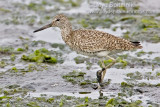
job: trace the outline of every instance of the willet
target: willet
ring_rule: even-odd
[[[70,48],[78,53],[89,56],[104,57],[106,57],[112,60],[112,61],[113,62],[106,66],[104,65],[103,61],[101,61],[102,65],[102,70],[97,71],[97,81],[99,82],[99,86],[103,81],[104,77],[106,73],[106,70],[116,63],[116,60],[108,55],[110,52],[119,51],[126,51],[134,49],[141,49],[142,47],[140,44],[140,42],[133,42],[126,40],[122,38],[117,37],[111,34],[104,32],[95,30],[87,29],[72,30],[72,28],[71,24],[66,16],[62,14],[57,14],[59,15],[56,15],[51,23],[36,30],[33,32],[37,32],[45,29],[51,27],[58,27],[62,30],[61,31],[62,38],[65,42]]]

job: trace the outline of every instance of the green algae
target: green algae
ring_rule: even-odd
[[[160,87],[160,83],[154,84],[147,83],[143,82],[140,83],[134,85],[137,85],[135,86],[142,87]]]
[[[85,57],[78,56],[74,58],[74,60],[76,63],[77,64],[83,63],[87,60],[86,59]]]
[[[76,64],[80,64],[85,63],[86,65],[86,69],[88,70],[92,67],[93,63],[90,62],[89,59],[81,56],[78,56],[74,58],[74,60]]]
[[[153,61],[158,62],[160,62],[160,57],[155,57],[153,60]]]
[[[4,68],[6,65],[7,64],[3,61],[0,61],[0,68]]]
[[[157,21],[154,19],[150,19],[142,18],[141,21],[142,24],[144,24],[144,27],[147,28],[159,28],[160,26],[158,25],[158,21]]]
[[[86,97],[83,98],[70,96],[62,95],[58,96],[54,96],[46,97],[48,96],[36,97],[22,96],[22,99],[20,96],[16,96],[10,97],[11,95],[0,96],[0,101],[3,101],[3,103],[0,103],[0,105],[5,104],[11,104],[10,101],[12,101],[12,106],[16,105],[33,107],[46,106],[57,106],[62,107],[66,106],[68,107],[72,106],[81,107],[89,106],[90,107],[95,106],[97,107],[101,105],[108,107],[112,107],[115,106],[117,107],[121,106],[126,107],[139,107],[142,102],[141,100],[131,101],[129,102],[125,100],[121,97],[117,97],[108,99],[108,98],[106,99],[102,97],[101,99],[93,99]],[[16,94],[15,92],[14,94]],[[88,92],[87,94],[89,94]]]
[[[87,85],[87,82],[85,81],[83,81],[79,84],[82,85]]]
[[[17,51],[24,51],[24,49],[22,48],[17,48]]]
[[[142,51],[138,52],[135,54],[139,57],[146,54],[146,52]]]
[[[68,73],[67,75],[63,76],[64,77],[85,77],[83,76],[87,73],[82,72],[78,72],[74,70],[74,71]]]
[[[10,69],[6,70],[9,72],[13,73],[17,75],[18,74],[19,75],[23,74],[24,75],[26,73],[36,71],[43,71],[48,69],[48,67],[49,66],[40,64],[36,65],[38,64],[29,63],[23,67],[18,67],[14,66]]]
[[[124,55],[122,55],[116,59],[115,67],[118,68],[122,68],[123,69],[127,67],[128,63],[128,62],[122,59],[125,58],[125,59],[129,56],[127,54],[123,56]],[[108,60],[104,60],[103,59],[102,64],[100,60],[98,63],[101,68],[103,68],[102,65],[103,62],[105,66],[107,66],[113,62],[113,60],[109,59]]]
[[[48,98],[47,101],[49,103],[53,103],[55,99],[53,98]]]
[[[87,24],[91,25],[87,27],[90,28],[94,29],[98,26],[102,26],[102,28],[110,28],[111,24],[114,24],[116,22],[112,19],[110,18],[107,18],[103,19],[95,19],[87,20]]]
[[[79,94],[90,94],[92,92],[79,92]]]
[[[130,38],[129,34],[126,34],[126,32],[123,36],[123,38],[129,40]]]
[[[85,28],[94,29],[98,26],[102,26],[104,28],[108,28],[112,25],[110,24],[113,24],[116,22],[112,19],[110,18],[106,18],[100,19],[102,18],[98,19],[97,18],[95,19],[94,17],[94,19],[86,17],[87,18],[78,19],[77,23],[81,25],[81,26]]]
[[[63,100],[62,98],[59,104],[59,107],[63,107],[64,103],[63,104]]]
[[[134,6],[133,9],[135,10],[139,10],[140,8],[140,6]]]
[[[156,83],[156,87],[160,87],[160,83],[158,83],[157,85]]]
[[[69,72],[68,74],[62,76],[62,78],[69,82],[71,82],[73,84],[77,84],[84,88],[90,87],[91,86],[92,88],[91,84],[92,86],[92,83],[97,83],[97,80],[93,79],[94,80],[86,79],[85,77],[86,73],[82,72],[72,71],[73,72]],[[109,83],[107,82],[108,83],[104,82],[105,85]]]
[[[55,0],[55,1],[60,3],[64,5],[65,4],[69,4],[73,7],[77,7],[80,6],[81,2],[81,0],[75,0],[77,1],[73,0],[66,0],[68,1],[62,0]]]
[[[160,77],[160,72],[156,72],[156,77]]]
[[[126,76],[132,78],[133,78],[134,74],[135,73],[127,73]]]
[[[11,71],[14,72],[18,72],[18,69],[16,67],[12,67]]]
[[[46,53],[50,53],[49,52],[47,49],[43,48],[42,49],[36,50],[35,49],[34,53],[27,55],[29,56],[25,55],[22,55],[21,59],[25,60],[26,61],[34,62],[41,63],[50,63],[54,64],[57,63],[57,59],[56,58],[49,55]]]
[[[29,64],[28,67],[28,72],[30,72],[36,70],[37,71],[38,70],[36,66],[37,65],[31,64]]]
[[[116,107],[114,106],[120,107],[118,106],[122,107],[120,106],[125,107],[142,107],[139,105],[143,102],[141,100],[137,100],[132,102],[129,102],[120,97],[115,97],[117,98],[112,98],[107,101],[109,102],[107,102],[105,107]]]
[[[134,86],[125,82],[121,82],[121,87],[132,87]]]
[[[29,38],[25,38],[21,36],[19,36],[19,39],[23,41],[27,40],[28,42]]]
[[[89,80],[84,80],[78,84],[81,86],[87,85],[93,83]]]
[[[13,97],[6,96],[2,96],[1,95],[0,100],[7,99],[11,99]]]
[[[107,65],[113,62],[110,58],[109,60],[105,60],[103,61],[105,65]]]
[[[16,57],[15,54],[14,54],[10,55],[10,57],[11,61],[15,61]]]
[[[44,0],[40,3],[43,5],[47,5],[47,2]]]
[[[81,19],[78,23],[80,24],[85,28],[87,28],[89,25],[86,21],[85,19]]]
[[[160,28],[160,23],[152,17],[147,17],[149,18],[142,18],[140,21],[138,28],[142,30],[142,32],[146,32],[150,29],[156,28]]]
[[[58,48],[62,50],[66,47],[65,46],[64,44],[54,43],[50,45],[54,48]]]
[[[20,87],[20,85],[16,84],[12,84],[14,85],[9,85],[5,87],[9,89],[14,89]]]
[[[126,76],[132,78],[130,79],[142,80],[143,79],[143,75],[139,72],[137,71],[134,73],[127,73]]]
[[[156,41],[157,37],[156,35],[155,38],[153,36],[152,41]],[[28,99],[24,100],[24,103],[22,105],[25,104],[25,101],[27,101]],[[102,0],[107,2],[111,0]],[[82,106],[85,106],[85,104],[81,104]],[[57,101],[58,102],[58,99],[55,99],[55,101]],[[44,4],[42,3],[43,5],[46,5],[46,3],[44,3]],[[129,21],[130,19],[127,20],[125,21]],[[141,39],[145,41],[145,39]],[[42,11],[42,14],[43,14],[43,11]],[[130,35],[127,36],[130,37]],[[38,102],[38,105],[40,102]],[[97,24],[96,26],[99,25]],[[143,60],[145,60],[144,58]],[[140,61],[141,63],[142,61]],[[96,99],[97,101],[98,99]],[[76,100],[78,102],[78,100]],[[42,101],[43,103],[45,103]],[[51,106],[53,106],[52,104]],[[72,104],[71,106],[73,106]],[[94,104],[93,106],[95,106]],[[34,100],[34,99],[31,99]],[[152,32],[152,30],[151,31]],[[59,0],[60,1],[60,0]],[[63,1],[63,0],[62,1]],[[38,10],[37,10],[38,11]],[[132,20],[132,19],[131,19]],[[138,19],[137,19],[138,20]],[[32,21],[32,20],[31,20]],[[15,21],[16,22],[16,21]],[[33,23],[33,22],[32,23]],[[104,23],[104,22],[103,22]],[[137,35],[138,35],[138,34]],[[147,35],[146,36],[147,36]],[[139,39],[139,38],[138,39]],[[134,39],[133,40],[134,40]],[[136,59],[137,60],[137,59]],[[132,62],[132,61],[131,61]],[[137,63],[137,62],[136,62]],[[32,67],[31,68],[32,68]],[[85,83],[85,82],[84,82]],[[69,102],[70,103],[70,102]],[[95,103],[95,102],[94,102]],[[14,104],[14,103],[13,103]],[[41,103],[42,104],[42,103]],[[98,103],[99,104],[99,103]],[[58,105],[58,104],[57,104]],[[65,104],[64,104],[65,105]],[[26,105],[25,105],[26,106]],[[56,106],[56,105],[55,105]]]
[[[40,44],[41,45],[45,45],[47,42],[40,40],[36,41],[32,41],[31,46],[36,47]]]
[[[7,102],[6,107],[11,107],[11,105],[12,104],[8,103]]]
[[[93,64],[89,62],[86,62],[86,69],[89,70],[90,70]]]
[[[52,18],[49,16],[45,16],[46,21],[47,20],[50,20]]]
[[[27,103],[27,106],[30,107],[41,107],[36,103],[38,102],[29,101],[31,102]]]
[[[124,17],[119,20],[122,21],[129,21],[127,20],[131,21],[135,21],[138,20],[134,17],[130,17],[132,16],[128,17]]]
[[[38,11],[39,10],[44,11],[45,9],[44,5],[36,3],[31,2],[31,4],[30,2],[27,6],[29,10]]]
[[[128,64],[128,62],[122,59],[119,59],[119,63],[120,62],[122,66],[120,67],[125,68]]]
[[[144,79],[150,80],[151,78],[153,81],[154,77],[154,75],[153,77],[152,72],[146,72],[144,75]]]
[[[155,44],[156,43],[160,42],[160,36],[157,34],[156,34],[151,38],[152,42],[153,40]]]
[[[136,84],[140,87],[143,87],[149,85],[147,83],[143,82]]]
[[[0,12],[9,13],[11,12],[9,9],[1,8],[0,7]]]
[[[138,72],[128,73],[125,75],[131,79],[125,79],[128,80],[129,83],[123,82],[123,85],[122,83],[120,84],[124,86],[127,85],[125,86],[129,85],[141,87],[158,87],[159,85],[159,83],[155,84],[152,84],[144,82],[137,82],[139,83],[133,81],[135,81],[145,79],[150,80],[159,79],[159,72],[156,72],[156,74],[151,72],[145,72],[142,76],[142,73],[141,73],[137,71]]]
[[[35,18],[34,19],[33,17],[28,20],[28,25],[33,26],[36,21]]]
[[[3,94],[6,96],[8,96],[16,94],[26,95],[29,90],[27,90],[23,88],[19,88],[19,86],[16,86],[16,87],[9,89],[5,89],[3,90]]]
[[[122,55],[116,59],[116,62],[115,67],[118,68],[122,68],[123,69],[127,67],[128,66],[128,62],[126,60],[122,60],[125,59],[129,56],[127,55],[122,56],[124,55]]]
[[[87,73],[74,71],[72,72],[67,73],[69,74],[63,75],[63,78],[69,82],[71,82],[73,84],[78,84],[83,87],[85,87],[92,83],[92,81],[84,78],[84,75]]]
[[[113,98],[109,100],[106,104],[106,106],[108,106],[114,102],[116,100]]]
[[[110,3],[111,0],[100,0],[104,3]]]
[[[128,9],[124,6],[122,5],[118,7],[120,8],[118,9],[125,11]]]
[[[103,60],[101,64],[101,61],[98,62],[99,66],[102,68],[103,68],[102,63],[104,63],[105,67],[106,66],[113,62],[111,59],[107,59],[109,60]]]
[[[79,1],[81,0],[77,0],[76,2],[72,0],[69,0],[68,3],[69,3],[73,6],[71,7],[76,7],[80,5],[80,2]]]
[[[14,48],[10,47],[0,47],[0,53],[3,54],[10,54],[14,52]]]

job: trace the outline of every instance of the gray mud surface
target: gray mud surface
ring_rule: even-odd
[[[91,0],[87,1],[79,0],[76,1],[72,0],[57,0],[53,1],[49,0],[44,1],[42,0],[35,1],[31,0],[7,0],[9,1],[0,0],[0,48],[0,106],[5,107],[51,107],[55,106],[60,107],[86,107],[84,106],[95,107],[103,106],[110,107],[122,107],[126,106],[133,107],[137,107],[141,106],[146,107],[160,107],[160,34],[159,30],[160,26],[160,5],[155,5],[160,2],[158,0],[154,0],[155,6],[151,6],[148,0],[146,2],[137,0],[135,8],[131,9],[136,10],[145,9],[147,6],[157,11],[150,14],[116,14],[112,15],[106,14],[89,14],[85,12],[93,9]],[[31,33],[36,29],[48,23],[52,20],[52,17],[59,13],[64,13],[69,17],[74,29],[82,28],[95,29],[110,33],[132,41],[140,41],[143,47],[143,49],[128,52],[115,53],[110,56],[117,58],[117,63],[112,68],[108,69],[105,78],[103,90],[94,89],[97,83],[96,76],[96,72],[101,69],[97,58],[90,58],[86,56],[80,55],[70,50],[68,46],[66,46],[61,37],[60,30],[57,28],[50,28],[36,34]],[[109,3],[109,0],[97,1],[102,4]],[[120,9],[121,10],[126,10],[129,8],[122,7],[114,8],[114,10]],[[109,61],[107,58],[103,60],[107,65]]]

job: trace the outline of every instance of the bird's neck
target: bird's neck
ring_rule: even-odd
[[[72,31],[72,27],[70,23],[66,25],[61,28],[61,32],[62,38],[66,43],[68,40],[71,36]]]

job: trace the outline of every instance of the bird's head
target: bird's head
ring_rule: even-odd
[[[51,27],[59,27],[60,29],[64,29],[62,28],[66,26],[65,25],[69,24],[69,22],[66,16],[62,14],[57,14],[59,15],[56,15],[51,23],[44,26],[34,31],[34,33],[48,28]]]

